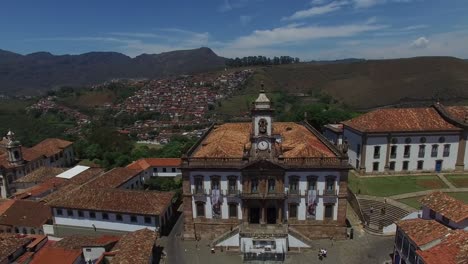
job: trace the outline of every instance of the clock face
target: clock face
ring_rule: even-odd
[[[263,150],[267,150],[269,147],[269,143],[265,140],[261,140],[263,141],[259,141],[257,145],[258,147],[258,149]]]

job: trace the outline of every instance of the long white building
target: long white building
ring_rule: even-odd
[[[431,107],[421,108],[406,108],[378,109],[342,123],[342,129],[330,129],[330,125],[324,128],[324,134],[331,142],[338,142],[337,138],[342,137],[343,143],[348,149],[348,161],[358,171],[363,174],[395,173],[408,172],[433,172],[461,170],[468,170],[468,150],[466,146],[468,122],[464,116],[468,116],[468,107],[444,107],[440,103]]]

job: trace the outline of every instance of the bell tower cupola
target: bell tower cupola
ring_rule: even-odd
[[[259,94],[257,98],[253,103],[252,112],[252,117],[253,137],[270,137],[272,134],[273,110],[271,106],[271,102],[269,98],[268,98],[265,93],[264,85],[265,84],[261,83],[261,88]]]
[[[15,135],[11,130],[7,133],[6,138],[8,141],[6,147],[8,155],[8,161],[12,164],[16,165],[20,165],[24,162],[22,153],[21,144],[20,142],[15,139]]]

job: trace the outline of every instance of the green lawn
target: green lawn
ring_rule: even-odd
[[[414,197],[397,200],[400,202],[410,206],[414,208],[419,209],[421,205],[419,202],[419,198],[420,199],[424,196],[417,196],[419,197]],[[463,201],[466,203],[468,203],[468,192],[454,192],[450,193],[446,193],[446,194],[455,198]]]
[[[372,178],[358,177],[350,174],[349,181],[349,186],[352,191],[357,194],[369,195],[385,197],[400,194],[442,188],[448,188],[436,175],[412,176],[393,176]]]
[[[468,175],[446,175],[445,177],[454,185],[459,188],[468,188]]]

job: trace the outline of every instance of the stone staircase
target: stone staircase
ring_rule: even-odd
[[[370,233],[379,234],[379,235],[383,234],[383,228],[390,225],[408,215],[411,211],[402,208],[394,205],[390,202],[383,199],[385,198],[369,197],[364,197],[358,196],[357,198],[360,205],[361,210],[365,219],[367,223],[364,224],[364,229]],[[385,208],[383,213],[381,208]]]
[[[239,225],[233,228],[233,229],[222,234],[216,238],[211,242],[211,246],[213,247],[225,240],[239,233],[240,231],[240,227]]]

